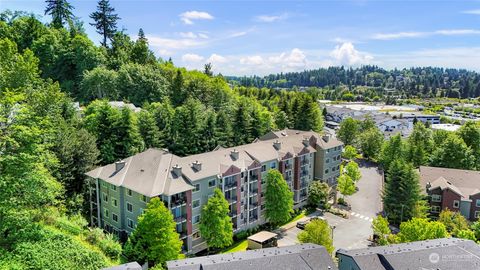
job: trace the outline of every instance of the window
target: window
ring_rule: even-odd
[[[195,200],[194,202],[193,200],[192,207],[192,208],[196,208],[200,206],[200,200]]]
[[[193,224],[198,224],[200,221],[200,215],[197,215],[193,217]]]
[[[128,189],[127,190],[127,194],[128,196],[132,196],[132,190]]]
[[[104,188],[108,188],[108,184],[105,182],[103,182],[102,185]]]
[[[261,170],[263,172],[267,171],[266,170],[266,165],[262,165]]]
[[[271,169],[275,169],[276,167],[276,162],[271,162],[270,167]]]
[[[454,200],[453,203],[453,207],[455,208],[459,208],[460,204],[459,200]]]
[[[197,192],[200,191],[200,184],[195,184],[195,188],[193,192]]]
[[[338,164],[336,170],[338,171],[340,168],[340,166]]]
[[[127,219],[127,226],[132,229],[134,228],[134,224],[133,220],[129,219]]]
[[[118,222],[118,216],[114,213],[113,212],[112,217],[113,221]]]
[[[432,206],[431,208],[431,212],[434,213],[439,213],[441,209],[440,206]]]
[[[109,217],[109,213],[108,209],[104,209],[104,217],[108,218]]]
[[[103,195],[103,200],[106,202],[108,202],[108,195],[105,193],[101,194]]]
[[[126,207],[127,205],[127,211],[131,213],[133,212],[133,205],[127,202]]]
[[[115,191],[116,191],[116,187],[117,188],[115,185],[111,184],[111,189]]]
[[[480,199],[477,199],[476,202],[476,207],[480,207]]]
[[[112,204],[115,208],[116,207],[118,206],[118,202],[117,199],[113,198],[112,200]]]
[[[147,202],[147,197],[145,195],[141,195],[141,199],[143,202]]]
[[[328,174],[329,173],[329,169],[326,169],[325,172],[325,174]]]
[[[327,158],[325,162],[325,163],[329,163],[331,161]]]
[[[433,194],[431,195],[432,201],[433,202],[441,202],[441,198],[442,196],[438,194]]]
[[[214,179],[212,180],[210,180],[208,184],[210,188],[215,186],[216,184],[216,180]]]
[[[337,158],[337,160],[341,160],[341,155],[338,155]]]

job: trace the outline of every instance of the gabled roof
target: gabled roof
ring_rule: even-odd
[[[419,170],[420,178],[420,183],[422,187],[426,187],[430,183],[430,189],[441,187],[443,191],[443,189],[448,188],[460,195],[464,198],[467,199],[472,195],[476,194],[480,192],[480,171],[466,170],[455,169],[434,167],[420,166]]]
[[[239,252],[192,258],[167,262],[167,269],[170,270],[256,270],[334,270],[338,269],[326,249],[322,246],[311,244],[302,244],[293,246],[268,248]]]

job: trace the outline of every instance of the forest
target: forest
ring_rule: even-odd
[[[250,142],[271,130],[287,128],[321,131],[323,125],[321,112],[313,95],[292,91],[283,91],[265,99],[240,94],[242,87],[232,88],[222,76],[212,74],[210,64],[202,71],[190,71],[175,66],[172,61],[157,58],[148,46],[148,41],[141,28],[135,41],[117,27],[116,22],[121,19],[107,0],[99,0],[98,9],[93,11],[89,22],[97,28],[102,37],[98,45],[86,35],[83,25],[74,15],[74,7],[66,1],[46,1],[45,14],[52,17],[51,23],[42,23],[37,15],[16,11],[5,11],[0,14],[0,269],[96,269],[130,260],[122,250],[122,244],[113,236],[88,227],[89,207],[84,173],[97,166],[110,163],[153,147],[169,149],[172,153],[183,156],[212,150],[219,145],[226,147]],[[110,106],[108,101],[123,101],[141,107],[140,112]]]
[[[475,72],[462,69],[450,69],[431,67],[418,67],[406,69],[398,69],[388,70],[375,66],[363,66],[358,68],[346,67],[333,67],[297,72],[274,74],[262,77],[258,76],[245,77],[228,77],[228,79],[236,84],[249,87],[286,88],[314,87],[323,89],[329,99],[342,99],[342,95],[346,92],[370,92],[364,96],[372,98],[376,96],[380,98],[391,96],[406,98],[425,97],[475,98],[480,96],[480,74]]]

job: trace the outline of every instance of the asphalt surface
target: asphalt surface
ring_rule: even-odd
[[[322,214],[331,227],[335,227],[333,234],[334,245],[335,249],[354,249],[367,247],[370,243],[368,239],[372,236],[371,221],[381,210],[381,199],[382,179],[381,174],[377,171],[377,167],[364,164],[360,164],[360,168],[362,177],[357,184],[358,190],[355,194],[346,198],[347,202],[351,205],[351,209],[349,213],[349,218],[347,219],[328,213]],[[298,244],[297,235],[301,230],[290,224],[290,226],[286,226],[278,241],[278,246],[285,246]],[[321,215],[318,211],[309,216]]]

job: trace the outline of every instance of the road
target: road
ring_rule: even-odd
[[[358,190],[354,195],[347,197],[347,202],[351,203],[351,209],[348,220],[330,213],[325,213],[324,216],[331,227],[335,226],[333,235],[334,245],[336,249],[354,249],[367,247],[369,243],[368,239],[372,235],[371,222],[374,217],[381,211],[381,199],[382,177],[375,166],[360,165],[360,169],[362,177],[357,184]],[[278,246],[285,246],[298,244],[297,235],[301,230],[295,227],[293,223],[286,227],[286,231],[281,235],[278,241]],[[319,213],[315,212],[309,216],[319,215]]]

